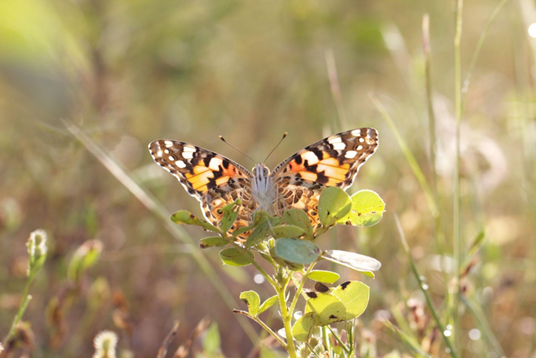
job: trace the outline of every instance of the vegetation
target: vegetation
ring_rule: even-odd
[[[535,17],[535,4],[526,0],[340,2],[336,1],[292,0],[283,2],[110,0],[9,0],[0,2],[0,324],[0,357],[73,357],[286,357],[291,335],[298,354],[371,357],[535,357],[535,42],[527,32]],[[336,225],[313,241],[304,238],[308,228],[290,223],[296,212],[278,219],[259,213],[254,230],[266,225],[299,227],[277,239],[277,231],[252,244],[253,259],[218,228],[202,245],[226,248],[200,250],[200,229],[170,222],[170,214],[183,208],[199,218],[198,203],[172,178],[154,164],[145,148],[150,141],[164,137],[190,142],[232,157],[235,153],[216,139],[219,133],[255,158],[264,158],[276,139],[286,130],[292,140],[284,141],[267,165],[274,168],[282,158],[329,134],[366,125],[379,130],[380,149],[361,169],[350,195],[369,188],[380,194],[387,207],[382,222],[374,226]],[[366,263],[383,262],[373,278],[341,263],[340,251],[358,254]],[[323,309],[307,310],[308,292],[340,306],[338,322],[323,321]],[[338,294],[346,281],[359,298],[363,313]],[[184,223],[185,216],[178,211],[173,220]]]

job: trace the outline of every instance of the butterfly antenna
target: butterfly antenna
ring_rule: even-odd
[[[255,163],[256,163],[250,156],[241,150],[227,142],[224,138],[223,136],[219,135],[219,139],[241,153],[247,157]]]
[[[282,137],[278,143],[273,149],[267,156],[264,161],[265,163],[267,160],[270,156],[276,149],[287,136],[288,134],[289,133],[285,132]]]

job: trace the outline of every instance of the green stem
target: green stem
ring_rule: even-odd
[[[28,295],[30,284],[32,282],[32,278],[29,278],[26,283],[25,288],[23,294],[23,300],[20,305],[17,313],[10,329],[4,341],[4,346],[8,346],[7,345],[9,341],[15,333],[16,328],[21,320],[24,313],[32,297],[31,295]]]
[[[329,324],[328,326],[326,326],[330,331],[331,333],[342,347],[348,355],[350,354],[351,350],[344,344],[340,338],[333,330],[330,326]]]
[[[454,185],[453,240],[453,252],[455,264],[454,275],[455,286],[452,290],[452,299],[453,305],[452,309],[453,325],[454,327],[453,332],[455,344],[458,347],[458,342],[460,323],[460,319],[458,310],[459,304],[459,299],[458,292],[460,284],[460,279],[459,275],[461,258],[461,250],[462,246],[461,237],[461,195],[460,186],[461,182],[460,173],[461,160],[460,143],[460,136],[462,117],[462,98],[461,75],[461,51],[460,47],[462,31],[462,20],[463,0],[456,0],[456,25],[454,43],[455,65],[455,99],[456,121],[456,159]]]
[[[489,343],[499,357],[506,357],[501,346],[497,340],[486,318],[478,304],[471,299],[472,298],[467,298],[461,295],[460,299],[470,310],[475,316],[483,334],[485,338]]]
[[[287,307],[287,303],[285,297],[285,293],[290,279],[288,277],[283,284],[277,290],[281,313],[285,331],[287,344],[286,347],[290,358],[297,358],[291,324],[292,315]]]
[[[397,226],[404,249],[408,257],[412,271],[426,300],[427,305],[434,319],[442,337],[445,343],[449,350],[448,354],[449,353],[452,358],[457,358],[458,356],[456,352],[454,347],[451,342],[445,334],[445,329],[439,318],[439,317],[433,304],[428,291],[425,287],[425,285],[421,279],[421,277],[415,265],[407,242],[401,224],[397,215],[395,217]]]
[[[316,261],[311,264],[310,265],[307,270],[304,274],[304,276],[301,281],[296,291],[289,310],[292,315],[294,311],[299,298],[307,279],[307,276],[312,272],[313,268],[318,261]]]
[[[232,312],[237,313],[246,316],[251,319],[258,323],[263,329],[275,338],[276,341],[282,345],[282,347],[287,348],[287,344],[266,324],[262,321],[259,317],[250,315],[248,312],[239,310],[235,310]]]
[[[501,0],[498,4],[492,14],[485,28],[478,41],[478,43],[472,57],[470,65],[461,91],[463,95],[462,109],[464,110],[465,105],[466,101],[466,96],[470,83],[473,72],[483,45],[486,38],[491,27],[493,22],[503,6],[507,3],[507,0]]]

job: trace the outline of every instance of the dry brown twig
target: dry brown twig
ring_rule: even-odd
[[[167,353],[169,344],[170,344],[173,339],[177,334],[180,323],[181,322],[177,319],[174,323],[172,330],[167,335],[158,351],[157,358],[165,358]]]

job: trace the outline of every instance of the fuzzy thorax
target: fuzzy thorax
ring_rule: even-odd
[[[256,210],[266,210],[270,215],[274,215],[274,205],[277,199],[278,190],[275,182],[270,174],[269,168],[260,163],[253,168],[252,193],[254,199],[258,206]]]

